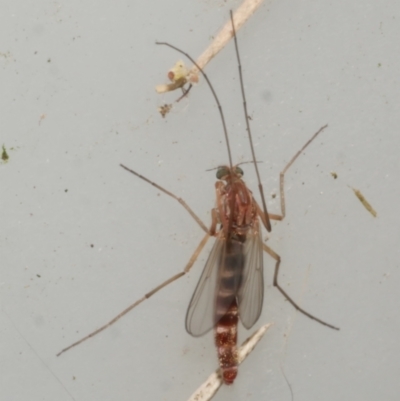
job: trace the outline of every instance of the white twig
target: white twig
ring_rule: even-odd
[[[208,377],[208,378],[192,395],[187,401],[207,401],[211,400],[223,383],[222,377],[220,369],[218,369]],[[238,350],[238,359],[239,365],[250,354],[266,332],[272,324],[266,324],[259,329],[248,338],[243,343]]]
[[[187,82],[194,83],[198,82],[199,76],[199,70],[196,66],[192,66],[188,71],[184,66],[181,60],[167,73],[169,77],[173,83],[168,84],[164,84],[156,86],[156,91],[159,93],[163,93],[174,90],[181,87]],[[203,69],[213,57],[221,51],[233,36],[231,21],[230,18],[214,39],[213,41],[201,55],[196,62],[201,69]],[[245,0],[234,13],[233,18],[236,31],[238,31],[249,18],[258,8],[262,4],[263,0]],[[186,79],[182,79],[182,70],[187,71],[185,78]],[[180,73],[176,73],[177,68],[179,69]]]

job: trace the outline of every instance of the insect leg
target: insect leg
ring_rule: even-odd
[[[129,312],[137,306],[144,301],[149,298],[160,290],[185,275],[191,268],[210,237],[211,236],[207,233],[203,238],[192,255],[186,266],[183,271],[171,277],[155,288],[149,292],[125,309],[106,324],[101,327],[93,332],[60,351],[57,355],[58,356],[94,336],[106,329],[112,325]]]
[[[279,255],[270,248],[267,245],[263,244],[264,251],[268,253],[276,262],[274,275],[273,284],[292,305],[295,309],[302,313],[306,316],[320,323],[321,324],[336,330],[339,330],[339,328],[328,323],[323,321],[320,319],[312,315],[299,306],[286,292],[280,285],[278,282],[278,276],[281,259]]]
[[[305,144],[292,158],[282,171],[280,173],[280,193],[281,211],[281,215],[269,214],[269,217],[274,220],[279,220],[279,221],[283,220],[286,214],[285,200],[284,187],[284,176],[287,171],[299,156],[310,144],[328,125],[325,125],[318,130]]]
[[[133,174],[160,190],[169,196],[175,199],[183,206],[199,225],[202,229],[204,231],[208,234],[209,232],[205,225],[201,220],[194,212],[186,203],[182,198],[178,197],[174,194],[159,185],[140,174],[122,164],[120,164],[120,166],[129,172]]]
[[[188,272],[195,262],[199,254],[204,247],[211,234],[215,235],[217,221],[217,217],[214,209],[212,212],[212,223],[209,231],[201,220],[186,203],[183,199],[178,197],[169,191],[152,181],[138,173],[121,164],[121,167],[135,175],[163,192],[178,201],[188,212],[206,233],[194,252],[183,271],[171,277],[155,288],[146,294],[141,298],[128,307],[106,324],[93,332],[67,347],[60,351],[57,355],[58,356],[94,336],[109,327],[141,303],[169,284],[177,280]]]

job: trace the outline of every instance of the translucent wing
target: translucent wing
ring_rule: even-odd
[[[220,235],[215,242],[193,295],[187,311],[186,320],[186,329],[188,333],[196,337],[204,334],[214,327],[216,323],[215,307],[216,297],[222,289],[224,293],[224,303],[219,305],[218,316],[224,315],[224,309],[227,310],[233,299],[237,297],[239,308],[239,316],[244,327],[251,328],[258,319],[262,311],[264,287],[263,278],[263,254],[262,241],[259,222],[256,221],[253,228],[248,231],[242,252],[237,252],[235,260],[239,259],[233,264],[227,262],[227,241]],[[233,277],[228,292],[223,283],[225,277]],[[232,241],[231,246],[238,246],[239,241]],[[234,272],[228,272],[233,268]]]
[[[244,249],[245,257],[245,263],[243,273],[242,284],[239,290],[238,297],[239,313],[240,319],[244,327],[248,329],[252,327],[258,319],[262,311],[264,290],[263,269],[263,251],[261,233],[259,221],[257,220],[252,229],[247,232]]]
[[[221,235],[217,237],[191,300],[186,315],[186,331],[193,336],[197,337],[204,334],[214,327],[215,323],[214,317],[215,297],[215,292],[218,280],[220,259],[225,247],[225,241],[222,237],[222,231]]]

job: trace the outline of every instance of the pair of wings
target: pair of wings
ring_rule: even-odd
[[[237,272],[242,274],[242,279],[238,280],[239,284],[234,288],[230,289],[232,301],[236,298],[239,309],[239,316],[243,326],[248,329],[252,327],[258,319],[261,313],[263,304],[264,285],[263,274],[263,248],[259,221],[257,220],[254,225],[247,233],[243,249],[244,255],[244,263],[243,272]],[[216,289],[220,287],[220,281],[224,274],[224,266],[221,260],[223,259],[221,255],[225,255],[227,242],[223,237],[222,230],[217,237],[196,288],[188,308],[186,316],[186,329],[190,335],[197,337],[201,336],[207,332],[215,326],[217,322],[215,316]],[[228,306],[232,303],[228,301]]]

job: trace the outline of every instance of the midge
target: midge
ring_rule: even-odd
[[[215,329],[215,339],[222,376],[225,384],[232,384],[237,374],[238,359],[237,352],[237,326],[239,318],[245,328],[250,329],[257,321],[262,311],[264,290],[263,273],[263,251],[267,252],[275,261],[273,284],[296,309],[310,318],[333,329],[339,329],[317,318],[298,306],[292,298],[283,290],[278,281],[278,276],[281,259],[273,250],[263,243],[261,232],[261,224],[267,231],[271,231],[270,220],[283,220],[285,215],[284,178],[286,172],[302,152],[327,126],[320,128],[312,137],[294,156],[280,173],[280,187],[281,215],[268,213],[265,201],[250,131],[239,53],[235,30],[231,13],[232,26],[239,71],[245,117],[254,166],[256,171],[261,199],[261,207],[257,202],[243,180],[243,169],[238,165],[233,165],[228,136],[223,111],[217,96],[206,74],[198,68],[211,89],[220,113],[228,152],[229,164],[218,168],[216,175],[218,180],[215,184],[216,198],[216,205],[211,211],[212,221],[209,229],[183,200],[154,182],[121,164],[122,167],[176,200],[184,207],[205,232],[203,237],[183,271],[165,281],[131,305],[105,325],[61,351],[59,355],[106,329],[139,304],[184,275],[190,270],[209,238],[215,236],[215,242],[189,305],[186,316],[186,331],[196,337],[203,335],[213,328]],[[193,59],[186,53],[167,43],[157,43],[168,46],[185,55],[197,66]]]

